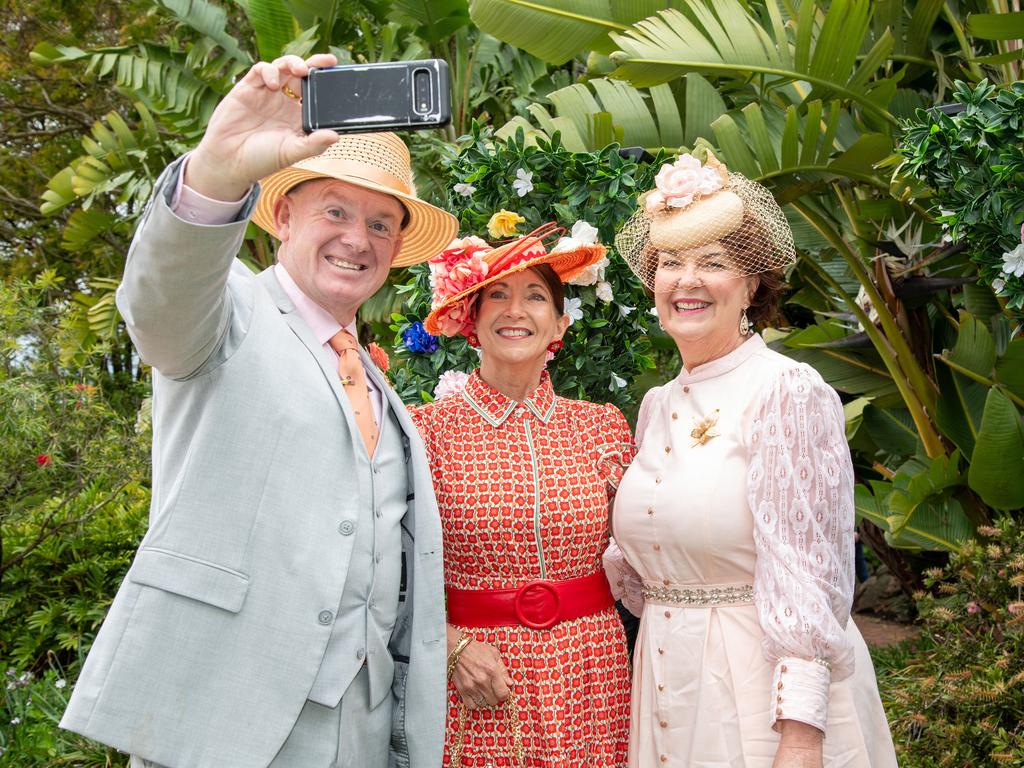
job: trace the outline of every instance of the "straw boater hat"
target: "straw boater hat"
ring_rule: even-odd
[[[331,178],[396,197],[408,213],[408,222],[402,230],[402,246],[391,267],[403,267],[422,262],[439,253],[457,235],[458,221],[454,216],[416,197],[409,151],[404,142],[394,133],[341,134],[339,140],[319,155],[302,160],[261,180],[260,193],[252,221],[277,238],[273,214],[277,200],[298,184],[312,179]]]
[[[434,288],[432,310],[424,321],[424,327],[430,334],[452,336],[470,331],[475,324],[475,304],[478,294],[484,287],[510,275],[544,264],[549,265],[564,284],[604,258],[607,249],[602,244],[580,244],[562,248],[557,246],[549,252],[543,241],[563,231],[552,223],[543,226],[529,234],[495,248],[478,238],[470,237],[454,242],[430,263]]]
[[[654,291],[659,252],[685,252],[718,241],[727,240],[745,226],[756,236],[743,240],[742,249],[732,249],[730,268],[742,276],[780,269],[796,261],[791,229],[781,209],[768,189],[738,173],[731,172],[708,151],[704,164],[690,154],[681,155],[674,163],[663,165],[655,179],[655,187],[640,197],[638,209],[617,234],[615,242],[618,251],[633,271],[650,290]]]

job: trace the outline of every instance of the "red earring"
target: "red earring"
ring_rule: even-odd
[[[552,354],[556,354],[563,348],[564,344],[563,340],[559,339],[555,339],[547,346],[547,350]]]
[[[475,348],[480,348],[479,340],[475,332],[469,332],[466,336],[467,343],[471,346]]]

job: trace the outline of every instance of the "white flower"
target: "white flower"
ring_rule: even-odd
[[[469,378],[469,374],[459,371],[453,370],[449,370],[442,373],[434,390],[434,397],[438,400],[453,394],[457,394],[464,390]]]
[[[597,284],[596,290],[596,294],[598,298],[607,303],[612,301],[614,297],[610,283],[605,281],[602,281]]]
[[[20,717],[16,717],[12,719],[11,718],[10,724],[13,725],[17,725],[21,723],[21,719]]]
[[[598,229],[584,220],[577,220],[574,224],[570,232],[570,237],[575,240],[583,244],[591,245],[597,243],[599,234]]]
[[[532,173],[521,168],[516,171],[516,179],[512,185],[519,197],[523,197],[533,190],[532,177]]]
[[[606,256],[597,262],[589,266],[578,275],[567,281],[567,284],[582,286],[593,285],[605,279],[605,269],[610,263]],[[562,238],[563,241],[571,240],[568,238]],[[560,249],[557,245],[555,251]],[[577,247],[575,244],[570,247]],[[561,250],[568,250],[563,247]]]
[[[65,679],[62,678],[55,681],[55,687],[58,689],[62,689],[66,687],[67,683]]]
[[[620,304],[617,306],[621,317],[627,317],[636,310],[636,307],[632,307]]]
[[[471,196],[477,189],[472,184],[464,183],[458,183],[454,185],[454,191],[458,194],[465,197]]]
[[[1013,250],[1002,255],[1004,263],[1001,269],[1004,273],[1018,277],[1024,276],[1024,243],[1022,243]]]
[[[1005,281],[1001,278],[996,278],[992,281],[991,286],[995,293],[1001,295],[1005,287]]]
[[[584,246],[598,244],[598,229],[584,220],[577,220],[574,224],[569,235],[561,238],[551,252],[558,252],[571,250]],[[569,282],[573,284],[587,285],[592,284],[598,279],[603,279],[603,274],[601,278],[596,278],[588,282],[579,283],[574,280]],[[608,262],[604,259],[602,269]],[[593,266],[588,269],[588,273],[595,268]]]
[[[568,316],[570,320],[570,325],[576,321],[583,319],[582,303],[582,299],[575,297],[571,298],[567,297],[564,302],[564,314]]]
[[[620,377],[613,372],[611,375],[611,382],[609,385],[609,390],[613,391],[624,388],[626,385],[626,380]]]
[[[649,309],[649,314],[655,317],[658,317],[658,311],[656,306],[654,306]]]

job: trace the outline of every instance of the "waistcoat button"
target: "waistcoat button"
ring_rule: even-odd
[[[318,615],[318,622],[322,625],[326,625],[330,624],[333,620],[333,615],[331,611],[323,610]]]
[[[339,532],[343,535],[351,535],[355,530],[356,526],[354,522],[350,520],[344,520],[339,524],[338,528]]]

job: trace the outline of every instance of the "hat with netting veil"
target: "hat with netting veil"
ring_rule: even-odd
[[[727,263],[720,266],[739,275],[751,275],[783,268],[796,260],[791,228],[777,202],[764,186],[728,169],[709,152],[705,164],[689,154],[683,154],[673,163],[663,165],[655,179],[655,187],[641,196],[638,209],[616,235],[615,243],[619,253],[648,289],[655,291],[655,275],[662,255],[692,252],[696,255],[706,246],[716,242],[723,245],[728,256]]]
[[[334,178],[364,188],[393,196],[403,205],[408,213],[408,220],[401,233],[402,245],[391,266],[402,267],[422,262],[438,254],[457,234],[458,221],[453,215],[419,199],[415,191],[409,151],[403,140],[393,133],[345,134],[321,154],[300,161],[261,180],[260,193],[252,221],[277,238],[273,212],[277,200],[303,181],[321,178]]]

